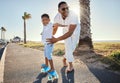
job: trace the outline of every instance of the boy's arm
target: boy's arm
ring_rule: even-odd
[[[59,25],[55,24],[53,26],[53,34],[54,36],[57,31],[58,27],[58,26]]]

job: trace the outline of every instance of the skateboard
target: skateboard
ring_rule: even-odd
[[[41,73],[46,73],[51,69],[49,67],[44,64],[42,64],[41,67]]]
[[[59,78],[59,77],[56,71],[54,70],[55,71],[48,72],[48,80],[50,81],[54,81],[54,80]]]

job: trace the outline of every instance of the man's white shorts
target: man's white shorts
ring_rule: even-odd
[[[80,28],[79,26],[78,31],[75,32],[77,33],[72,33],[74,34],[70,37],[66,39],[65,40],[65,56],[64,56],[67,60],[69,62],[73,62],[74,60],[73,53],[78,43],[80,34]]]

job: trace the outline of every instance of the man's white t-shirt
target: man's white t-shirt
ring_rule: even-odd
[[[54,24],[50,23],[45,26],[43,26],[42,39],[42,41],[45,45],[47,43],[46,40],[48,38],[52,38],[53,26],[53,25]]]
[[[73,12],[71,11],[69,11],[69,15],[68,16],[64,21],[60,13],[57,14],[54,19],[54,23],[57,23],[62,25],[66,25],[67,26],[63,27],[63,34],[67,33],[69,30],[69,26],[72,25],[77,25],[72,35],[73,36],[71,36],[66,39],[65,40],[65,56],[64,56],[68,61],[69,62],[73,62],[74,59],[73,54],[74,51],[78,42],[80,34],[80,26],[77,15]]]
[[[73,34],[73,35],[77,34],[81,34],[79,33],[80,31],[80,27],[78,19],[78,17],[74,12],[70,11],[69,10],[69,15],[68,16],[64,21],[60,13],[57,14],[54,19],[54,23],[57,23],[63,25],[65,25],[68,26],[63,28],[63,33],[64,35],[67,31],[68,33],[69,27],[69,26],[73,24],[74,26],[74,24],[77,25],[75,30]]]

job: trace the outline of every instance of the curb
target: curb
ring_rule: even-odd
[[[5,47],[5,48],[2,55],[0,63],[0,83],[3,83],[4,77],[4,69],[5,59],[7,46],[6,44],[3,48]]]

